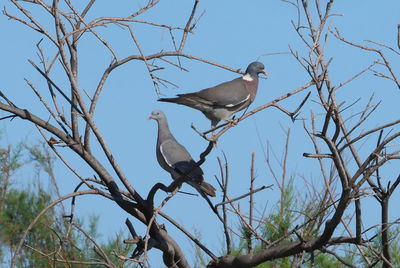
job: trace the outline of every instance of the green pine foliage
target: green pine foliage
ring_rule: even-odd
[[[329,210],[322,211],[319,207],[315,206],[315,196],[311,196],[305,201],[303,196],[296,192],[293,177],[287,184],[282,192],[282,195],[263,222],[261,233],[264,239],[272,243],[277,240],[286,241],[292,241],[298,239],[296,235],[289,233],[297,226],[302,226],[297,232],[305,239],[311,239],[319,236],[321,229],[317,223],[329,214]],[[343,262],[354,265],[358,267],[369,267],[357,248],[353,245],[346,244],[328,248],[338,256],[341,260],[332,255],[327,252],[315,251],[313,254],[305,253],[300,256],[292,256],[262,263],[256,268],[285,268],[298,267],[321,268],[341,268],[348,267]],[[241,224],[238,231],[240,231],[241,237],[233,246],[234,249],[232,255],[236,256],[248,253],[248,247],[249,237],[252,237],[253,244],[255,239],[246,225]],[[400,227],[391,227],[390,238],[392,248],[391,252],[393,267],[400,267],[400,239],[398,235],[400,232]],[[377,230],[377,234],[372,244],[375,249],[380,248],[381,238],[378,234],[380,230]],[[257,242],[253,247],[254,253],[266,247],[263,243]],[[370,250],[363,248],[370,261],[375,261],[376,257]],[[381,261],[377,265],[379,266],[383,265]],[[315,219],[310,222],[310,218]]]
[[[12,189],[7,192],[5,196],[3,209],[0,213],[0,237],[3,247],[8,247],[10,251],[14,251],[19,243],[20,239],[30,223],[47,205],[51,199],[43,190],[38,189],[37,193]],[[20,261],[18,264],[19,267],[45,267],[47,262],[44,260],[36,257],[36,253],[27,247],[44,248],[54,248],[54,239],[53,234],[50,228],[43,228],[43,226],[52,226],[53,220],[55,215],[53,210],[49,210],[39,221],[28,234],[25,240],[25,246],[22,251]]]
[[[135,263],[131,262],[124,266],[124,261],[114,255],[128,257],[134,246],[123,244],[124,234],[120,233],[104,242],[99,242],[101,235],[98,231],[99,216],[91,215],[87,217],[88,223],[84,224],[84,219],[74,218],[73,222],[86,232],[87,236],[69,223],[69,218],[65,218],[60,208],[52,207],[43,214],[27,234],[16,264],[18,268],[33,267],[88,267],[88,263],[102,259],[94,249],[94,244],[91,239],[95,240],[112,262],[118,267],[137,267]],[[54,158],[43,144],[32,146],[21,144],[14,148],[10,146],[5,149],[0,149],[0,268],[9,266],[13,254],[26,230],[31,223],[55,198],[41,187],[42,181],[39,177],[34,187],[23,188],[14,186],[14,175],[19,171],[32,170],[34,174],[26,175],[38,177],[45,172],[53,183],[56,178],[54,171]],[[28,165],[33,165],[33,169],[21,169]],[[104,267],[104,265],[90,265],[90,267]]]

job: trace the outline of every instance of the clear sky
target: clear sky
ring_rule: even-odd
[[[222,0],[218,1],[200,1],[198,13],[205,12],[194,32],[188,39],[185,53],[244,70],[251,61],[258,60],[264,63],[270,76],[260,80],[258,96],[250,108],[254,108],[301,86],[309,81],[307,74],[288,52],[289,45],[303,55],[307,53],[291,25],[291,20],[296,20],[296,10],[290,5],[282,1],[241,1]],[[114,71],[107,82],[96,112],[95,119],[115,157],[132,184],[144,197],[156,182],[170,183],[171,177],[159,167],[155,157],[156,122],[145,120],[153,109],[162,109],[169,119],[171,129],[178,141],[188,148],[195,160],[208,144],[189,127],[192,122],[201,130],[209,129],[209,121],[199,112],[183,106],[157,102],[157,95],[145,67],[142,62],[131,62]],[[313,152],[312,144],[305,134],[301,121],[292,122],[287,116],[274,109],[267,109],[245,120],[224,135],[203,166],[206,180],[218,188],[214,176],[220,176],[216,158],[226,154],[230,169],[230,193],[232,197],[245,193],[249,186],[251,152],[256,152],[256,186],[275,184],[265,162],[264,152],[269,144],[278,159],[282,158],[285,141],[285,131],[291,127],[287,177],[293,177],[299,196],[306,195],[305,181],[312,182],[319,186],[323,184],[316,161],[302,157],[303,152]],[[35,44],[42,38],[39,34],[14,21],[8,21],[3,14],[0,18],[0,33],[3,38],[0,44],[2,78],[0,82],[0,89],[19,106],[25,108],[47,119],[46,112],[22,79],[27,78],[37,85],[40,91],[46,94],[46,87],[40,76],[28,63],[27,59],[38,61]],[[373,40],[396,48],[397,28],[400,11],[400,2],[395,0],[376,1],[366,0],[362,1],[335,1],[332,11],[339,16],[330,17],[330,28],[338,27],[343,35],[353,41],[366,44],[363,40]],[[380,108],[368,121],[366,127],[372,127],[398,118],[398,114],[393,110],[400,96],[400,92],[393,84],[367,72],[362,78],[343,88],[337,97],[349,104],[361,98],[360,102],[351,108],[348,115],[360,111],[374,92],[376,102],[382,100]],[[222,227],[202,199],[178,193],[163,210],[191,231],[198,230],[205,245],[218,255],[223,244]],[[238,74],[196,61],[180,58],[182,64],[189,72],[170,67],[158,72],[160,76],[176,84],[179,88],[161,88],[161,93],[166,96],[195,91],[235,78]],[[333,58],[330,75],[335,84],[343,82],[372,63],[378,56],[345,45],[329,35],[326,55]],[[80,42],[80,87],[92,93],[103,71],[110,64],[111,56],[88,34]],[[77,198],[77,214],[82,217],[92,213],[100,216],[100,230],[104,238],[111,237],[119,230],[126,230],[124,222],[127,214],[114,204],[99,197],[92,196]],[[183,27],[193,5],[193,1],[161,0],[156,7],[137,18]],[[134,29],[145,55],[172,48],[169,32],[135,24]],[[98,1],[88,15],[87,20],[100,16],[127,16],[147,1],[102,1]],[[16,143],[23,140],[33,144],[41,137],[33,126],[16,118],[11,122],[2,120],[1,127],[7,131],[2,143]],[[118,26],[110,26],[99,31],[115,49],[120,58],[138,53],[127,31]],[[59,162],[57,168],[58,181],[63,194],[71,193],[79,181]],[[267,205],[267,211],[271,210],[279,195],[277,186],[256,195],[256,208],[260,211]],[[193,251],[188,240],[172,226],[167,224],[168,232],[179,241],[189,256]],[[92,171],[64,149],[65,155],[84,177],[93,176]],[[379,213],[372,198],[362,201],[373,209],[366,216],[366,223],[375,224]],[[311,109],[318,109],[314,92],[303,109],[300,117],[309,119]],[[296,107],[308,91],[284,101],[281,105],[289,110]],[[25,174],[15,181],[15,187],[21,187],[31,179]],[[68,88],[68,84],[62,75],[54,75],[61,87]],[[396,72],[400,73],[398,59],[388,52]],[[5,1],[1,3],[10,12],[16,13],[11,4]],[[144,226],[134,221],[140,235],[144,235]],[[152,261],[153,267],[163,267],[158,257]],[[281,172],[278,163],[272,158],[275,170],[280,177]],[[105,158],[98,150],[95,155],[105,163]],[[387,172],[388,178],[393,180],[398,174]],[[398,218],[399,214],[393,210],[390,217]],[[240,206],[245,210],[248,204],[246,199]],[[194,192],[187,184],[182,190]],[[233,216],[230,221],[237,226],[237,219]],[[42,21],[53,27],[44,17],[40,17]],[[221,198],[220,194],[215,199],[217,203]],[[165,195],[158,193],[159,200]],[[265,56],[274,53],[280,54]]]

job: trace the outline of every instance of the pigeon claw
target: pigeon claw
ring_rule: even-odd
[[[234,118],[230,119],[226,120],[226,121],[229,125],[231,127],[236,126],[238,124],[239,120]]]

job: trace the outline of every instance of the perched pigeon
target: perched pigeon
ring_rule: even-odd
[[[176,140],[169,130],[168,123],[165,115],[161,110],[156,110],[151,113],[148,119],[153,119],[157,121],[158,125],[158,133],[156,149],[156,154],[159,165],[165,170],[170,173],[172,178],[175,180],[180,178],[182,174],[193,169],[196,163],[192,158],[187,150],[180,144]],[[202,195],[206,194],[213,197],[215,196],[215,188],[211,185],[205,182],[203,178],[203,170],[199,167],[197,167],[189,173],[183,181],[189,184],[197,190]]]
[[[259,62],[252,62],[247,68],[244,76],[235,79],[197,92],[185,94],[178,94],[176,98],[162,98],[157,101],[170,102],[185,105],[201,111],[207,118],[211,120],[211,126],[213,127],[217,125],[219,121],[228,119],[233,114],[248,107],[254,100],[256,96],[258,87],[258,74],[262,73],[268,75],[263,64]]]

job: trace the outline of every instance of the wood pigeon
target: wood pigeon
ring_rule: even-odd
[[[254,100],[256,96],[258,87],[258,74],[262,73],[268,75],[263,64],[260,62],[252,62],[247,67],[245,75],[235,79],[197,92],[185,94],[178,94],[176,98],[161,98],[158,101],[175,103],[188,106],[201,111],[207,118],[211,120],[211,126],[214,127],[222,120],[226,120],[233,114],[248,107]]]
[[[170,173],[171,177],[175,180],[179,179],[181,175],[190,170],[194,167],[196,163],[192,158],[187,150],[180,144],[176,140],[169,129],[167,119],[164,113],[159,110],[154,110],[151,114],[148,119],[153,119],[157,121],[158,125],[158,134],[156,148],[156,154],[159,165],[165,170]],[[216,196],[215,189],[212,185],[204,182],[202,169],[199,167],[195,167],[186,177],[183,181],[189,184],[193,187],[203,196],[206,194],[213,197]]]

